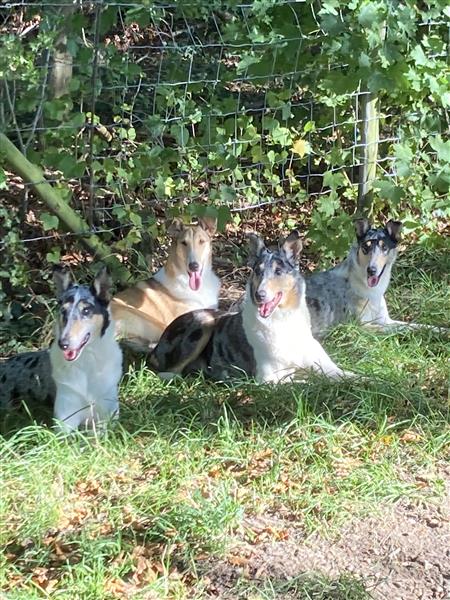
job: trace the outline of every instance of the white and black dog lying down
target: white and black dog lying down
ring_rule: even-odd
[[[268,249],[258,236],[250,237],[250,264],[252,271],[240,311],[235,313],[224,313],[214,310],[202,310],[192,311],[177,318],[168,326],[150,357],[150,365],[165,377],[201,370],[216,380],[246,376],[253,377],[260,382],[278,382],[291,380],[298,370],[314,370],[332,378],[352,376],[339,368],[327,354],[319,342],[312,336],[310,319],[305,296],[305,281],[298,268],[298,259],[302,245],[296,230],[277,249]]]
[[[424,328],[440,332],[449,331],[442,327],[437,327],[394,320],[390,318],[385,298],[385,294],[389,285],[393,265],[397,257],[402,226],[402,222],[390,220],[384,227],[373,228],[367,219],[360,219],[355,222],[356,242],[352,247],[348,256],[344,261],[328,271],[313,273],[306,276],[306,299],[310,313],[313,336],[321,337],[329,328],[352,319],[364,325],[384,330],[390,330],[396,328]]]
[[[78,285],[73,282],[69,273],[62,267],[54,269],[53,277],[58,297],[59,308],[54,330],[55,337],[50,349],[20,354],[0,364],[0,408],[7,408],[15,402],[31,400],[38,404],[54,400],[54,416],[60,429],[69,432],[81,426],[97,427],[118,416],[119,409],[118,396],[118,387],[122,372],[122,352],[115,338],[115,333],[109,310],[111,280],[104,267],[94,279],[92,286]]]

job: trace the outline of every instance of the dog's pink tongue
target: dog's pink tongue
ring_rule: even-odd
[[[261,317],[266,318],[268,317],[271,311],[271,302],[270,302],[263,304],[259,305],[259,312]]]
[[[64,350],[63,353],[65,360],[69,361],[73,361],[77,356],[78,354],[77,350]]]
[[[258,306],[258,310],[261,317],[265,318],[269,317],[278,305],[282,297],[282,292],[278,292],[274,298],[268,302]]]
[[[189,284],[190,288],[194,291],[198,291],[201,285],[201,274],[198,270],[194,272],[189,272]]]
[[[370,288],[374,287],[378,284],[379,280],[379,277],[377,276],[371,276],[367,278],[368,285]]]

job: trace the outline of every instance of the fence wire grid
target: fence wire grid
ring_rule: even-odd
[[[355,207],[362,168],[367,167],[369,144],[376,144],[376,177],[396,177],[394,145],[402,139],[402,123],[412,116],[382,105],[373,117],[364,108],[370,93],[356,83],[353,92],[339,90],[339,75],[344,76],[346,65],[323,58],[320,47],[330,36],[321,29],[314,2],[282,0],[275,3],[254,2],[229,4],[197,2],[11,2],[0,5],[1,32],[3,39],[0,127],[29,159],[45,168],[46,179],[56,185],[67,184],[71,192],[70,204],[85,218],[93,232],[114,234],[154,223],[166,206],[184,207],[212,202],[224,215],[291,200],[300,204],[312,200],[322,206],[324,218],[332,215],[338,204],[335,191],[344,186],[346,199]],[[21,193],[22,217],[29,223],[22,241],[31,242],[54,237],[51,219],[38,234],[27,216],[29,183],[24,185]],[[431,55],[448,60],[448,25],[438,20],[420,24],[428,32],[437,31],[444,44]],[[311,92],[320,76],[337,84],[328,96]],[[368,141],[363,134],[377,120],[377,137]]]

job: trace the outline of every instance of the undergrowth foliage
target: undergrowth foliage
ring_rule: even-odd
[[[447,195],[450,183],[450,144],[447,117],[450,104],[448,55],[449,9],[446,0],[394,2],[326,0],[320,3],[265,0],[247,4],[235,2],[111,3],[82,2],[73,7],[55,0],[53,6],[37,2],[0,9],[3,20],[0,56],[1,98],[1,126],[31,161],[43,166],[61,194],[114,244],[114,252],[131,256],[142,267],[143,257],[130,251],[143,241],[144,232],[160,236],[159,217],[178,211],[196,214],[206,210],[218,214],[220,226],[241,214],[230,211],[264,202],[289,201],[293,208],[293,223],[302,225],[317,251],[340,258],[348,247],[355,204],[361,123],[358,93],[375,92],[380,100],[381,138],[374,213],[405,218],[407,232],[415,231],[427,244],[439,244],[438,221],[448,215]],[[29,275],[24,268],[15,269],[17,253],[29,254],[21,244],[25,227],[32,237],[41,231],[51,234],[59,229],[58,219],[39,206],[27,219],[27,202],[6,203],[2,280],[14,277],[25,283]],[[54,64],[63,57],[72,67],[61,93],[53,90]],[[52,263],[60,260],[60,247],[49,245],[46,260]],[[95,196],[89,200],[91,178],[95,185]]]

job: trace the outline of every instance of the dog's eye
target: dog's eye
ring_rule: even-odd
[[[278,267],[275,270],[275,275],[279,276],[282,275],[282,269]]]
[[[260,267],[255,265],[254,270],[255,275],[260,275],[262,271]]]
[[[91,313],[91,308],[89,307],[84,307],[81,312],[83,316],[89,316]]]
[[[201,239],[199,241],[200,246],[201,245],[205,244],[205,240]]]
[[[183,246],[187,246],[188,245],[186,241],[182,240],[184,241],[181,242]]]

